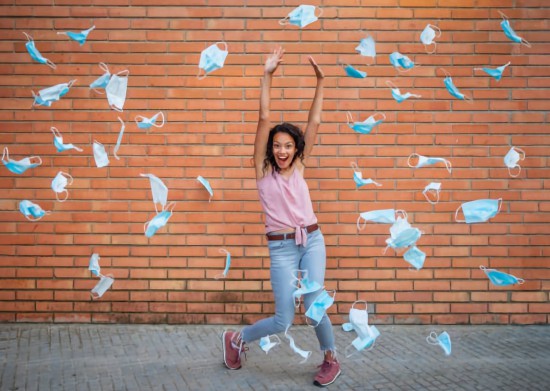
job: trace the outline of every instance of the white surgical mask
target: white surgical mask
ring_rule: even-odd
[[[128,83],[129,75],[129,70],[124,70],[116,74],[112,75],[105,89],[107,96],[108,102],[110,107],[116,111],[123,112],[124,102],[125,104]]]
[[[68,197],[68,192],[65,186],[73,184],[73,177],[69,174],[62,171],[59,171],[55,178],[52,181],[51,186],[52,190],[56,193],[56,197],[59,202],[65,202]],[[59,195],[65,192],[65,197],[60,199]]]

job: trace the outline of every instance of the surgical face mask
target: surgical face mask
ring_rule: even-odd
[[[271,335],[276,341],[272,341],[270,340],[270,335],[260,338],[259,345],[262,350],[267,354],[272,348],[280,344],[281,342],[280,338],[276,335]]]
[[[422,96],[420,95],[414,94],[407,92],[405,94],[401,94],[400,89],[396,87],[394,83],[388,80],[386,83],[392,90],[392,95],[393,99],[399,103],[400,103],[412,97],[420,98]]]
[[[163,127],[165,122],[165,118],[163,112],[159,112],[152,117],[150,118],[144,117],[140,115],[139,115],[135,117],[135,121],[139,129],[148,129],[152,127],[153,126],[159,128]],[[162,124],[157,124],[156,121],[159,116],[160,116],[162,120]]]
[[[307,270],[298,270],[302,275],[301,279],[296,278],[293,274],[293,280],[292,285],[296,287],[294,279],[299,282],[299,286],[293,293],[293,295],[295,306],[297,309],[300,305],[301,296],[315,292],[323,288],[318,282],[313,280],[309,280]]]
[[[153,236],[157,231],[159,229],[165,226],[172,215],[172,211],[176,203],[172,203],[168,204],[166,209],[156,215],[153,219],[148,222],[144,223],[144,228],[145,236],[149,238]]]
[[[315,6],[311,5],[301,5],[292,11],[283,19],[279,20],[279,24],[284,25],[290,24],[295,25],[301,28],[305,27],[310,24],[318,20],[318,19],[322,14],[323,10],[318,7],[319,13],[317,16],[315,13]]]
[[[463,204],[456,210],[455,215],[455,222],[478,223],[485,222],[491,218],[497,215],[499,211],[502,204],[502,198],[497,199],[482,199],[468,202]],[[462,220],[457,219],[458,213],[461,208],[466,219]]]
[[[52,212],[45,211],[38,205],[28,200],[24,200],[19,202],[19,209],[22,214],[30,221],[37,221],[46,215],[50,214]]]
[[[23,174],[27,170],[38,166],[42,164],[41,157],[37,156],[26,157],[18,161],[10,159],[9,154],[8,148],[6,146],[3,151],[2,162],[6,167],[10,171],[15,174]]]
[[[521,167],[518,162],[525,159],[525,152],[520,149],[515,147],[511,147],[511,148],[505,156],[504,158],[504,162],[508,169],[510,176],[515,177],[519,176],[521,171]],[[517,174],[513,174],[512,170],[516,169],[518,168]]]
[[[207,180],[201,176],[198,176],[197,179],[204,187],[208,192],[210,196],[209,201],[210,203],[210,201],[213,196],[213,190],[208,180]]]
[[[481,68],[474,68],[474,70],[481,70],[487,74],[492,77],[497,81],[501,81],[500,80],[504,71],[511,63],[512,62],[508,62],[508,63],[499,67],[492,69],[494,68],[489,68],[485,67]]]
[[[390,60],[390,63],[400,72],[406,72],[414,67],[414,62],[410,60],[407,56],[405,56],[398,52],[394,52],[389,55]]]
[[[343,323],[342,326],[342,330],[346,332],[354,331],[353,330],[353,325],[351,323],[347,322],[348,323]]]
[[[369,178],[370,179],[363,179],[362,174],[362,173],[359,169],[356,163],[352,162],[351,165],[354,171],[353,178],[357,188],[370,184],[373,184],[379,187],[382,186],[382,185]]]
[[[444,163],[448,172],[451,173],[452,171],[452,167],[451,162],[443,158],[437,158],[427,157],[420,155],[416,153],[412,153],[414,154],[409,155],[407,163],[409,167],[414,168],[419,168],[427,166],[434,165],[438,163]],[[415,164],[411,162],[417,159],[417,163]]]
[[[472,98],[466,96],[466,95],[462,94],[454,84],[450,75],[445,69],[441,68],[440,68],[443,72],[445,75],[444,84],[448,92],[454,97],[458,99],[463,100],[470,102],[472,102]]]
[[[392,224],[396,222],[396,213],[401,214],[405,220],[408,216],[404,210],[386,209],[382,210],[375,210],[361,213],[357,221],[357,226],[358,230],[362,230],[365,226],[367,221],[378,223]],[[359,225],[361,218],[365,221],[362,226]]]
[[[110,107],[116,111],[123,112],[124,102],[125,104],[128,83],[129,75],[129,70],[124,70],[116,74],[112,75],[105,89],[107,95],[107,99]]]
[[[420,250],[415,246],[412,246],[411,248],[404,253],[403,257],[405,261],[406,261],[413,266],[416,270],[420,270],[423,266],[424,262],[425,262],[426,254]]]
[[[373,128],[384,121],[386,118],[385,114],[379,112],[375,113],[362,122],[353,122],[352,114],[348,110],[347,115],[347,123],[349,127],[358,133],[363,134],[370,134]],[[380,119],[375,119],[376,116]]]
[[[89,266],[88,270],[90,270],[95,276],[99,276],[101,275],[100,271],[101,269],[99,263],[100,256],[96,253],[93,253],[89,261]]]
[[[391,237],[386,240],[387,246],[386,251],[388,247],[395,249],[407,248],[414,245],[420,238],[422,233],[419,229],[411,227],[406,218],[402,218],[398,217],[395,223],[390,228],[390,233]]]
[[[439,345],[443,350],[446,356],[449,356],[451,353],[451,340],[449,334],[445,331],[438,335],[435,331],[432,331],[428,337],[426,339],[429,344],[435,345]]]
[[[343,66],[346,73],[349,77],[356,78],[363,78],[367,77],[367,73],[363,71],[356,70],[353,66],[345,64]]]
[[[97,299],[101,298],[106,291],[111,287],[114,282],[114,279],[111,274],[107,276],[102,276],[101,275],[100,280],[96,286],[91,290],[91,294],[93,299]]]
[[[428,54],[433,54],[436,50],[437,43],[433,41],[435,38],[439,38],[441,35],[441,30],[436,26],[428,24],[421,33],[420,38],[421,42],[423,43]],[[428,51],[428,46],[433,45],[434,46],[432,51]]]
[[[69,32],[59,32],[56,34],[61,35],[66,35],[72,40],[78,42],[82,47],[86,41],[88,35],[91,31],[95,29],[95,26],[92,26],[92,27],[86,30],[84,30],[78,33],[67,31]]]
[[[306,312],[306,323],[307,319],[311,319],[316,322],[316,326],[320,323],[328,308],[333,304],[336,291],[332,291],[334,296],[330,296],[326,290],[323,290],[315,299]]]
[[[33,38],[28,34],[24,32],[23,34],[27,37],[27,41],[26,45],[25,45],[28,52],[33,60],[39,63],[48,65],[51,69],[56,69],[56,65],[51,61],[44,57],[42,55],[35,46],[35,44]]]
[[[52,190],[56,193],[56,197],[59,202],[63,202],[67,200],[68,196],[68,191],[64,188],[68,185],[71,185],[73,182],[73,178],[70,174],[60,171],[52,181],[51,186]],[[59,198],[59,194],[63,194],[61,193],[65,193],[65,197],[61,199]]]
[[[157,204],[161,204],[163,210],[167,203],[168,189],[161,179],[152,174],[140,174],[141,177],[148,177],[150,180],[150,184],[152,192],[153,201],[155,206],[155,210],[158,212]]]
[[[201,55],[199,63],[199,73],[196,77],[200,80],[204,79],[208,74],[218,69],[221,69],[224,65],[225,60],[228,54],[228,48],[227,43],[223,42],[218,42],[213,44],[201,52]],[[224,46],[223,50],[218,47],[218,44]],[[201,76],[201,71],[205,73]]]
[[[362,39],[359,44],[355,49],[356,51],[360,53],[360,55],[374,58],[376,55],[375,42],[373,38],[371,36],[367,36],[367,38]]]
[[[491,283],[497,286],[508,286],[517,284],[520,285],[524,283],[524,279],[518,278],[510,274],[505,273],[494,269],[488,269],[484,266],[480,266],[480,269],[485,272]]]
[[[352,306],[349,313],[349,318],[351,327],[357,334],[357,338],[349,345],[345,348],[345,354],[347,358],[351,357],[354,353],[348,353],[353,346],[357,352],[366,349],[371,349],[374,345],[375,340],[380,334],[378,330],[375,326],[370,326],[368,322],[368,318],[367,303],[363,301],[355,301]],[[365,303],[365,309],[363,310],[354,307],[358,303]]]
[[[57,150],[57,152],[62,152],[67,150],[74,149],[78,151],[79,152],[84,151],[80,148],[73,145],[72,143],[66,144],[63,143],[63,138],[61,134],[56,127],[51,127],[51,130],[54,136],[54,140],[53,143]]]
[[[104,145],[94,140],[93,145],[93,149],[94,159],[97,167],[99,168],[104,167],[109,165],[109,161],[107,153],[105,148]]]
[[[225,267],[224,271],[222,273],[215,276],[213,277],[216,279],[226,278],[231,264],[231,255],[227,250],[223,249],[219,249],[219,252],[222,253],[226,254]]]
[[[441,185],[441,183],[436,182],[432,182],[426,186],[422,192],[425,198],[429,203],[433,204],[437,204],[439,201],[439,197]],[[429,194],[434,194],[435,192],[435,200],[430,199]]]
[[[100,94],[105,94],[98,89],[102,88],[100,89],[105,89],[109,83],[111,76],[111,75],[107,66],[105,63],[99,63],[99,67],[104,71],[104,74],[91,83],[89,87],[96,92]]]
[[[285,337],[289,340],[289,344],[292,350],[296,353],[300,355],[303,359],[300,363],[303,363],[307,361],[307,359],[311,356],[312,352],[303,350],[297,347],[293,338],[288,332],[289,328],[290,328],[290,324],[286,327],[285,332]]]
[[[56,85],[39,91],[38,95],[31,91],[33,95],[34,99],[33,106],[38,105],[49,107],[53,104],[52,103],[60,100],[60,98],[67,94],[72,86],[76,81],[76,79],[69,82]]]
[[[509,21],[506,15],[500,11],[499,12],[503,19],[500,24],[507,38],[516,43],[518,43],[522,44],[527,47],[531,48],[531,44],[523,38],[517,35],[516,33],[511,26]]]

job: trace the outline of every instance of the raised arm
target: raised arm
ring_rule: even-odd
[[[270,92],[272,76],[279,64],[283,62],[282,58],[284,51],[281,47],[273,51],[266,61],[264,68],[264,74],[261,83],[261,89],[260,102],[259,117],[254,147],[254,162],[256,173],[256,178],[259,179],[263,177],[263,162],[266,154],[267,144],[270,128]]]
[[[304,159],[308,157],[316,141],[316,137],[319,126],[321,122],[321,117],[323,102],[323,96],[324,74],[317,64],[310,55],[309,60],[316,74],[317,82],[314,98],[309,112],[308,121],[305,132],[305,140]]]

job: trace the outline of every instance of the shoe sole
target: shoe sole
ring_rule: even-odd
[[[222,344],[223,354],[224,364],[228,369],[233,370],[237,370],[241,368],[241,366],[237,367],[238,368],[233,368],[229,366],[226,360],[226,356],[225,351],[226,353],[225,342],[225,336],[227,332],[228,331],[224,331],[222,334],[221,339],[222,337]]]
[[[337,374],[335,376],[332,381],[323,384],[315,380],[313,383],[315,386],[320,387],[325,387],[333,383],[338,378],[341,373],[341,370],[339,370]]]

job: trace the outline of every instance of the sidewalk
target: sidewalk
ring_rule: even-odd
[[[315,351],[306,363],[299,364],[301,358],[290,349],[284,336],[280,335],[283,344],[274,348],[266,355],[256,343],[251,344],[248,359],[240,371],[227,371],[222,363],[220,336],[223,326],[171,325],[63,325],[38,324],[0,324],[0,390],[280,390],[319,389],[312,385],[312,378],[321,359],[313,330],[305,326],[295,326],[290,330],[299,348]],[[550,326],[387,326],[379,325],[380,335],[373,350],[359,354],[357,360],[346,359],[343,354],[344,348],[355,336],[355,332],[345,333],[339,326],[335,326],[337,346],[343,374],[329,389],[340,390],[530,390],[548,390],[550,386]],[[448,332],[452,340],[452,356],[446,357],[440,347],[427,344],[425,338],[431,330]]]

